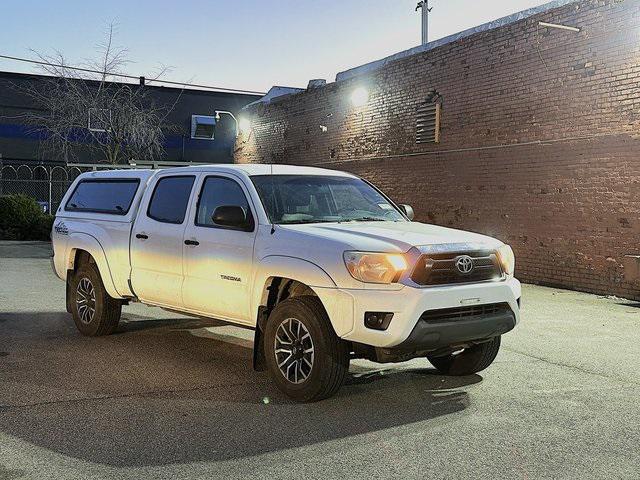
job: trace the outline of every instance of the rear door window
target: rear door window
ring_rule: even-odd
[[[179,224],[183,223],[185,217],[192,188],[195,180],[195,176],[167,176],[158,181],[154,190],[148,209],[147,216],[157,221],[165,223]]]
[[[104,179],[98,180],[93,179],[89,180],[81,180],[71,195],[65,206],[65,211],[72,211],[101,213],[117,215],[124,215],[128,213],[140,183],[139,179]]]

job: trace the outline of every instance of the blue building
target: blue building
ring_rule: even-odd
[[[161,159],[143,159],[168,162],[225,163],[232,163],[235,140],[236,124],[231,116],[222,114],[216,122],[215,111],[230,111],[237,117],[243,107],[262,96],[258,95],[186,88],[178,88],[150,85],[143,86],[158,106],[166,105],[170,110],[165,122],[169,128],[165,133],[165,153]],[[49,79],[40,75],[0,72],[0,161],[5,164],[61,163],[61,158],[46,158],[51,154],[44,154],[40,146],[40,135],[25,119],[25,113],[40,108],[25,91]],[[88,150],[77,153],[77,160],[83,163],[97,163],[103,160]],[[142,88],[139,84],[132,88]]]

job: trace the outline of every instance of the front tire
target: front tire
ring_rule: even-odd
[[[117,328],[120,318],[122,305],[120,301],[110,297],[105,289],[96,264],[89,261],[82,264],[74,274],[71,280],[69,289],[71,313],[77,328],[84,336],[101,336],[111,334]]]
[[[429,356],[427,357],[430,362],[437,370],[446,375],[459,376],[469,375],[477,373],[485,369],[493,362],[497,355],[500,347],[501,337],[499,336],[488,342],[475,345],[456,354],[434,357]]]
[[[318,297],[302,296],[283,301],[276,306],[270,315],[265,328],[264,345],[265,358],[270,375],[280,390],[296,401],[305,402],[318,401],[329,397],[336,393],[343,383],[347,374],[350,360],[348,343],[340,339],[335,333],[325,310]]]

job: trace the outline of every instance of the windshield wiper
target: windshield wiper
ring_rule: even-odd
[[[385,218],[375,217],[361,217],[359,218],[353,219],[349,219],[349,221],[359,222],[368,221],[383,221],[381,222],[388,221],[392,221],[390,220]]]
[[[350,218],[334,219],[330,220],[324,219],[317,219],[299,220],[279,222],[278,224],[283,225],[305,224],[322,223],[339,223],[358,222],[373,221],[377,222],[394,221],[386,218],[374,217],[361,217],[352,219]]]
[[[277,223],[277,224],[282,225],[289,225],[302,224],[323,223],[335,223],[338,221],[332,220],[326,220],[312,219],[308,219],[310,220],[306,220],[286,221]]]

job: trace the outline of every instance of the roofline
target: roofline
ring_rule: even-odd
[[[434,41],[391,55],[376,61],[361,65],[339,73],[336,76],[336,82],[351,79],[378,69],[391,62],[417,54],[426,52],[447,44],[463,39],[478,33],[484,32],[509,25],[537,14],[541,13],[573,3],[581,0],[554,0],[539,6],[530,8],[492,21]]]
[[[281,101],[285,97],[306,91],[306,89],[297,87],[290,87],[278,85],[273,85],[267,93],[258,99],[244,106],[242,110],[247,110],[254,106],[258,104],[266,104],[274,102]]]
[[[182,87],[178,87],[159,85],[153,85],[153,80],[147,78],[145,86],[147,88],[158,90],[183,92],[181,91],[196,92],[203,94],[210,94],[232,96],[239,96],[254,97],[257,99],[262,98],[264,95],[252,93],[247,93],[240,91],[236,92],[232,92],[221,90],[216,90],[215,88],[207,89],[200,89],[187,86]],[[0,76],[42,79],[51,79],[60,78],[53,75],[49,75],[34,73],[26,73],[0,70]],[[130,85],[139,88],[140,84],[133,81],[129,82],[107,81],[106,84],[123,85]],[[76,79],[93,84],[97,84],[102,83],[98,80],[88,79]]]

